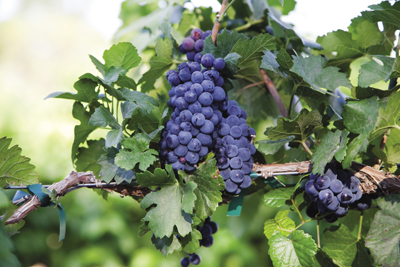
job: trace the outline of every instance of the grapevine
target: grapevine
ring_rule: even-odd
[[[139,237],[149,240],[164,256],[177,255],[182,266],[211,264],[203,253],[212,253],[231,217],[221,220],[221,207],[228,207],[227,214],[239,216],[243,206],[262,203],[266,211],[277,210],[263,220],[263,245],[269,252],[259,256],[258,262],[270,262],[275,266],[398,266],[400,237],[397,233],[400,183],[398,167],[400,100],[398,80],[400,73],[398,52],[400,4],[386,1],[372,6],[352,21],[347,31],[341,30],[330,32],[313,42],[298,34],[279,18],[295,7],[284,1],[273,4],[266,1],[231,1],[223,0],[219,14],[214,14],[207,8],[186,9],[178,3],[171,2],[157,25],[143,27],[141,31],[127,34],[125,23],[117,34],[123,41],[117,42],[104,52],[102,59],[89,56],[99,73],[81,75],[74,85],[75,92],[55,92],[46,97],[47,101],[72,100],[72,115],[78,122],[75,127],[71,155],[75,170],[54,185],[41,185],[28,158],[22,155],[19,146],[10,146],[11,138],[0,138],[0,197],[5,189],[18,191],[12,200],[0,204],[2,225],[0,229],[0,243],[9,241],[4,230],[15,231],[22,227],[21,221],[40,207],[55,206],[60,214],[59,241],[63,239],[69,224],[65,219],[66,208],[60,203],[79,188],[96,188],[105,196],[112,192],[135,200],[143,215],[140,219]],[[18,262],[11,256],[5,262],[10,266],[18,266]],[[145,44],[137,44],[143,34],[151,36]],[[103,131],[103,136],[95,140],[91,133]],[[125,13],[124,22],[129,24],[131,20]],[[12,249],[7,249],[7,255],[12,255]],[[174,20],[177,11],[180,20]],[[256,264],[248,261],[246,267]],[[359,76],[354,82],[354,72]]]

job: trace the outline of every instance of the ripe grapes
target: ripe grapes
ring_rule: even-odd
[[[310,197],[313,202],[307,207],[306,212],[308,216],[313,218],[319,214],[324,216],[324,220],[331,223],[335,222],[337,219],[346,215],[349,208],[357,209],[361,211],[370,208],[371,204],[371,196],[362,193],[360,186],[360,180],[355,177],[352,173],[341,169],[337,169],[335,165],[329,164],[326,168],[325,174],[323,175],[310,174],[310,180],[305,185],[305,192]]]

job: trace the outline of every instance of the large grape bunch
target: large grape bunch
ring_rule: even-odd
[[[218,225],[215,221],[211,221],[211,217],[208,217],[205,221],[203,225],[204,226],[198,226],[197,228],[200,232],[202,236],[202,239],[200,239],[200,246],[209,247],[211,247],[213,243],[213,237],[212,235],[216,233],[218,230]],[[186,267],[190,265],[191,262],[194,265],[198,265],[201,261],[201,259],[199,255],[195,253],[191,254],[188,255],[188,256],[181,259],[181,265],[182,267]]]
[[[324,175],[315,175],[311,173],[309,181],[305,185],[305,190],[306,192],[313,202],[307,207],[306,212],[308,216],[314,218],[318,213],[321,215],[327,215],[323,217],[326,221],[331,223],[335,222],[338,218],[343,217],[347,214],[348,209],[356,209],[361,211],[370,208],[372,200],[370,196],[362,193],[360,186],[360,180],[355,177],[351,172],[336,168],[334,165],[330,165]]]

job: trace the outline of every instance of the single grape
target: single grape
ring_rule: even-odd
[[[201,63],[202,55],[200,52],[198,53],[196,53],[194,57],[194,61],[197,63]]]
[[[313,180],[309,180],[305,185],[305,190],[306,192],[309,196],[314,198],[318,196],[319,195],[319,191],[314,187],[314,183]]]
[[[210,34],[211,36],[212,31],[210,30],[208,30],[202,33],[204,34],[201,35],[201,39],[204,39],[202,40],[206,39]]]
[[[359,187],[356,193],[353,193],[354,201],[358,201],[360,198],[361,200],[361,198],[363,194],[360,188]]]
[[[334,196],[332,199],[331,203],[330,203],[327,205],[325,206],[329,209],[328,210],[332,211],[336,211],[339,206],[339,202],[337,198],[337,197]]]
[[[189,111],[193,113],[191,114],[200,113],[201,113],[202,108],[201,104],[197,101],[189,105],[188,106]]]
[[[212,144],[212,139],[210,135],[202,133],[199,133],[196,138],[199,140],[203,147],[204,146],[208,146]]]
[[[192,113],[188,110],[182,110],[180,113],[179,117],[182,123],[183,122],[190,122],[192,117]]]
[[[212,93],[214,91],[215,87],[214,83],[210,80],[204,80],[201,82],[201,86],[202,86],[204,91],[206,92],[210,92]]]
[[[185,257],[183,258],[182,258],[180,262],[181,266],[182,267],[188,267],[190,265],[190,261],[189,257]]]
[[[343,217],[347,214],[348,210],[348,208],[346,207],[344,207],[340,205],[336,211],[335,210],[335,214],[339,217]]]
[[[192,77],[190,70],[187,68],[180,70],[179,73],[179,77],[181,80],[181,81],[185,82],[191,80],[191,75]]]
[[[224,79],[221,75],[215,82],[215,86],[217,86],[222,87],[224,84]]]
[[[204,54],[201,60],[201,65],[202,63],[203,67],[207,68],[211,68],[213,65],[213,63],[215,59],[213,55],[209,54],[205,54],[205,56]]]
[[[213,132],[214,128],[214,124],[209,120],[205,120],[205,122],[202,127],[201,125],[200,132],[201,132],[205,134],[211,134]]]
[[[184,157],[180,157],[179,160],[179,162],[183,164],[186,163],[186,158]]]
[[[168,152],[167,157],[168,162],[173,163],[171,162],[175,162],[179,159],[178,158],[173,151],[169,151],[171,152]]]
[[[212,118],[211,116],[210,120],[214,125],[214,126],[218,125],[219,121],[218,116],[217,115],[213,113]]]
[[[178,135],[181,130],[179,125],[174,122],[171,126],[170,131],[171,134]]]
[[[249,143],[249,140],[246,138],[242,136],[243,137],[241,137],[237,140],[235,141],[235,145],[239,148],[247,148]],[[230,132],[230,129],[229,130]]]
[[[317,190],[321,190],[329,188],[330,184],[330,181],[328,177],[324,176],[320,176],[314,181],[314,185]]]
[[[179,145],[174,149],[174,153],[179,157],[185,157],[188,151],[188,147],[185,145]]]
[[[344,188],[342,192],[337,196],[340,203],[343,204],[349,204],[351,201],[353,197],[352,193],[348,188]]]
[[[319,200],[325,205],[327,205],[331,203],[334,197],[334,196],[333,192],[329,189],[324,189],[319,192]]]
[[[190,262],[194,265],[196,265],[200,264],[201,260],[200,256],[197,254],[195,253],[191,255],[190,258]]]
[[[338,194],[341,192],[342,192],[343,188],[343,183],[338,179],[334,179],[330,184],[329,188],[331,189],[333,193]]]
[[[195,127],[192,127],[191,131],[192,137],[196,137],[200,132],[200,130]]]
[[[364,210],[368,209],[370,208],[372,204],[372,200],[370,196],[371,195],[363,194],[360,200],[355,203],[356,204],[356,208],[361,211]]]
[[[214,241],[212,236],[207,237],[209,238],[205,238],[201,239],[200,244],[205,247],[211,247]]]
[[[228,169],[220,170],[219,173],[224,180],[227,181],[225,180],[230,179],[230,175],[231,171],[230,168],[226,168]]]
[[[225,190],[229,193],[235,193],[238,188],[238,185],[229,179],[225,181]]]
[[[189,61],[194,61],[194,58],[196,54],[196,53],[193,49],[193,51],[188,52],[187,51],[186,56]]]
[[[244,173],[240,170],[232,170],[230,173],[230,177],[231,181],[232,181],[237,184],[238,184],[242,182],[243,182],[244,177]]]
[[[235,138],[239,138],[242,134],[242,131],[240,127],[238,126],[235,126],[231,127],[230,131],[230,135]]]
[[[203,77],[203,73],[200,72],[202,71],[194,71],[191,75],[191,81],[194,83],[200,83],[198,84],[202,83],[204,78]]]
[[[178,138],[181,145],[187,145],[190,141],[192,138],[192,134],[189,132],[185,131],[181,131],[178,135]]]
[[[230,115],[226,120],[226,122],[230,127],[237,126],[241,123],[239,123],[239,119],[238,117],[234,115]]]
[[[196,168],[191,164],[187,162],[185,164],[185,172],[190,172],[195,170]]]
[[[168,150],[164,149],[161,149],[159,153],[160,158],[165,159],[166,159],[168,154]]]
[[[204,224],[203,226],[198,229],[202,235],[202,238],[206,238],[212,235],[212,230],[211,226],[207,225],[209,224]]]
[[[226,148],[225,153],[227,157],[232,158],[237,156],[239,152],[238,148],[234,145],[232,144],[230,144],[226,146]]]
[[[348,186],[348,187],[352,193],[357,193],[358,190],[360,185],[360,180],[355,177],[356,176],[351,176],[350,179],[348,179],[350,182]]]
[[[189,143],[187,146],[188,150],[194,152],[199,152],[201,149],[201,143],[197,138],[193,138]]]
[[[179,110],[183,110],[188,109],[188,104],[184,99],[183,97],[178,97],[176,100],[176,108]]]
[[[206,146],[202,146],[200,151],[197,153],[199,153],[199,157],[203,157],[207,155],[209,150],[208,151],[208,147]]]
[[[224,123],[220,123],[218,127],[217,128],[218,134],[221,136],[225,136],[229,134],[230,133],[230,129],[229,125]],[[247,146],[247,143],[246,144]]]
[[[250,187],[252,181],[250,177],[251,176],[245,175],[243,179],[243,181],[240,185],[240,188],[243,189]]]
[[[195,42],[192,38],[188,37],[187,37],[183,40],[182,44],[182,48],[187,51],[190,51],[194,49]]]
[[[220,86],[215,86],[214,89],[213,94],[212,94],[215,101],[219,101],[217,102],[224,100],[226,96],[226,94],[223,88],[219,87]]]
[[[174,171],[175,169],[175,171],[182,170],[182,172],[185,168],[185,165],[181,163],[178,161],[175,162],[171,165]]]
[[[195,62],[187,62],[187,64],[191,72],[192,73],[196,71],[201,71],[201,65],[199,63]]]
[[[226,146],[231,145],[235,143],[235,141],[233,137],[229,135],[227,135],[223,137],[222,140],[222,144],[224,147],[228,147]]]
[[[238,151],[238,156],[244,161],[248,161],[250,159],[251,155],[250,150],[246,148],[239,148]]]
[[[241,109],[240,107],[235,105],[230,105],[232,106],[229,106],[227,111],[228,113],[228,115],[233,115],[239,117],[240,117],[241,113]]]
[[[187,91],[184,96],[184,100],[189,104],[191,104],[197,101],[197,94],[195,92],[191,91]]]
[[[198,98],[199,103],[203,106],[210,106],[212,104],[213,100],[213,98],[211,94],[207,92],[203,92]]]
[[[169,82],[171,86],[175,86],[179,85],[181,81],[180,80],[178,73],[171,73],[168,77],[168,82]]]
[[[179,144],[179,139],[177,135],[171,134],[166,137],[167,146],[171,149],[172,149],[176,148]]]
[[[210,119],[214,113],[213,114],[213,109],[210,107],[203,107],[201,112],[204,116],[206,119]]]
[[[203,50],[204,44],[204,40],[200,39],[196,41],[195,44],[194,48],[196,52],[202,52]]]
[[[244,162],[241,170],[242,170],[245,175],[249,175],[251,173],[252,169],[252,164],[248,162]]]
[[[330,181],[332,181],[336,179],[337,179],[337,175],[334,173],[333,172],[331,169],[329,169],[325,172],[324,176],[325,176],[329,177]]]
[[[213,63],[213,66],[215,70],[219,71],[223,70],[225,66],[225,62],[223,58],[216,58]]]
[[[191,121],[193,125],[199,127],[203,126],[206,120],[203,114],[199,113],[195,113],[191,118]]]
[[[229,167],[229,163],[230,163],[229,159],[227,157],[220,155],[222,156],[218,156],[216,160],[217,161],[216,164],[217,165],[219,169],[225,169]]]
[[[308,207],[307,205],[306,212],[307,216],[309,216],[311,218],[315,218],[315,217],[319,212],[317,205],[314,201],[313,203],[311,203]]]
[[[212,230],[212,234],[214,234],[218,231],[218,227],[219,228],[217,223],[213,221],[209,221],[211,222],[208,222],[208,224],[211,228]]]
[[[191,31],[191,35],[190,35],[192,39],[196,41],[200,39],[201,39],[202,35],[203,35],[203,31],[201,29],[197,28],[196,28]]]

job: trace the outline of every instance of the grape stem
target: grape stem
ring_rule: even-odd
[[[290,118],[291,117],[291,113],[293,104],[294,97],[296,93],[296,91],[298,87],[301,84],[294,83],[294,85],[292,93],[290,100],[288,113],[287,118]]]
[[[287,111],[279,94],[276,89],[274,84],[264,69],[260,69],[260,72],[263,78],[265,84],[270,93],[271,94],[283,117],[287,117]]]
[[[363,223],[363,211],[361,211],[359,224],[359,228],[357,241],[358,241],[361,239],[362,221]]]
[[[320,237],[320,224],[319,226],[320,220],[317,220],[317,242],[318,248],[321,248]]]
[[[228,6],[228,0],[223,0],[221,6],[221,8],[219,12],[216,17],[212,31],[211,37],[213,41],[213,42],[216,46],[216,41],[220,26],[220,22],[221,22],[227,9],[232,5],[235,0],[232,0],[230,4]]]
[[[312,151],[310,150],[308,146],[305,142],[306,141],[302,141],[301,144],[305,151],[311,156],[313,155]]]
[[[294,206],[296,210],[299,215],[300,219],[302,220],[302,224],[304,224],[306,222],[302,215],[301,214],[301,213],[298,208],[296,204],[295,203],[294,199],[292,198],[291,197],[291,201]]]
[[[383,150],[384,148],[388,137],[387,134],[384,134],[382,137],[382,139],[380,145],[380,149]],[[379,170],[381,166],[381,159],[380,161],[379,157],[375,157],[375,161],[374,168],[377,170]]]

